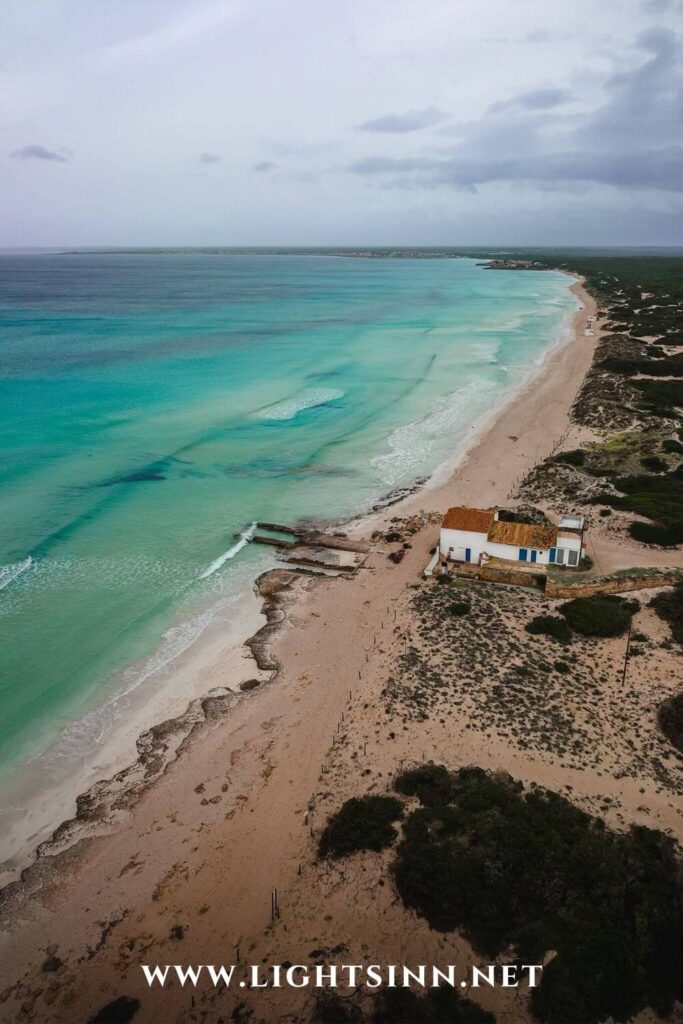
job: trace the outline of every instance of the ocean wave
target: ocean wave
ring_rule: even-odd
[[[282,421],[291,420],[301,411],[323,405],[343,397],[345,393],[343,390],[331,388],[317,388],[307,390],[292,398],[278,402],[266,407],[255,414],[257,418],[272,421]]]
[[[15,579],[31,567],[33,561],[30,555],[27,558],[19,562],[0,565],[0,591],[7,586]]]
[[[425,465],[437,440],[446,437],[453,437],[455,431],[472,421],[490,399],[490,394],[497,389],[492,381],[478,380],[439,400],[431,413],[423,419],[409,423],[395,429],[388,437],[389,451],[372,459],[371,464],[377,469],[384,484],[394,486]]]
[[[169,627],[163,634],[155,651],[143,661],[127,668],[121,675],[119,684],[111,695],[101,704],[80,715],[62,729],[58,738],[47,750],[26,759],[28,764],[40,763],[47,775],[58,769],[59,765],[95,752],[115,721],[124,713],[134,692],[151,677],[164,670],[194,645],[211,623],[217,611],[236,602],[241,594],[235,596]]]
[[[206,579],[212,575],[228,560],[233,558],[239,551],[243,549],[253,536],[257,526],[257,522],[252,522],[248,529],[241,534],[239,539],[233,546],[212,562],[204,572],[200,574],[200,579]]]

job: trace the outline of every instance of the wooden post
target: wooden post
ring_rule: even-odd
[[[624,664],[622,678],[622,688],[625,686],[627,669],[629,651],[630,645],[632,626],[632,617],[629,622],[627,637],[627,641],[625,653]]]

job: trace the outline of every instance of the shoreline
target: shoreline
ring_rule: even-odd
[[[89,764],[76,767],[68,787],[61,786],[57,802],[63,815],[56,825],[42,823],[33,829],[0,870],[0,905],[7,894],[33,870],[40,874],[40,861],[68,851],[71,846],[117,826],[122,811],[127,812],[177,758],[207,717],[216,714],[217,700],[227,709],[246,697],[240,686],[251,677],[266,674],[257,684],[275,682],[279,667],[268,649],[282,619],[277,585],[273,594],[267,582],[263,593],[259,582],[274,573],[297,577],[287,569],[274,567],[254,579],[252,593],[241,595],[237,603],[238,618],[251,623],[250,628],[237,631],[229,623],[230,641],[213,624],[189,648],[162,670],[162,677],[185,677],[183,686],[172,688],[170,699],[175,710],[161,719],[149,714],[149,701],[144,702],[118,735],[107,757],[97,756],[107,767]],[[438,464],[428,476],[389,491],[364,512],[341,520],[331,520],[328,526],[342,526],[353,536],[369,533],[394,516],[414,514],[419,507],[432,511],[443,510],[453,475],[474,457],[479,446],[499,434],[498,426],[517,405],[524,411],[529,389],[542,384],[565,353],[582,339],[591,356],[599,337],[586,339],[583,333],[589,312],[596,304],[576,275],[560,271],[575,282],[568,287],[580,303],[580,308],[565,316],[560,336],[522,380],[502,396],[499,404],[482,415],[456,454]],[[206,682],[218,660],[222,665],[220,682],[211,688]],[[190,683],[188,677],[194,674],[203,681]],[[295,580],[290,579],[283,587],[288,592]],[[513,498],[511,489],[499,502]],[[225,680],[226,660],[230,666]]]

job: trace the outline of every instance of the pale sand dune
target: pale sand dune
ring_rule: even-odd
[[[615,802],[609,821],[641,821],[683,835],[680,801],[652,777],[619,777],[615,727],[608,720],[597,741],[604,769],[563,763],[549,753],[522,749],[492,729],[480,731],[464,705],[460,715],[407,724],[385,717],[382,689],[416,623],[410,604],[437,535],[435,525],[416,534],[403,562],[394,567],[380,547],[353,580],[299,581],[285,596],[287,623],[271,647],[281,666],[278,676],[192,735],[181,755],[106,836],[92,839],[28,875],[24,885],[14,887],[4,908],[5,950],[0,968],[0,1017],[43,1022],[85,1021],[101,1005],[120,995],[137,996],[143,1002],[135,1023],[228,1019],[242,997],[254,1011],[253,1021],[294,1020],[312,998],[303,991],[196,993],[194,1013],[190,991],[148,992],[138,963],[232,963],[237,955],[248,962],[309,962],[314,949],[348,946],[336,962],[436,962],[478,962],[466,942],[430,931],[424,922],[404,914],[389,883],[382,886],[383,857],[360,856],[329,870],[316,864],[314,836],[347,796],[385,788],[401,763],[431,758],[454,767],[472,762],[557,789],[572,785],[573,799],[594,810],[606,794]],[[573,341],[555,350],[537,375],[486,430],[446,483],[425,490],[357,528],[367,533],[381,520],[464,502],[486,506],[506,502],[518,479],[568,435],[570,405],[589,366],[598,337],[585,335],[585,324],[596,308],[580,285],[573,286],[585,306],[577,316]],[[635,666],[629,686],[651,733],[656,701],[677,683],[674,655],[661,655],[655,665]],[[480,995],[504,1024],[528,1020],[519,992]],[[609,641],[598,655],[615,679],[624,641]],[[229,667],[214,650],[202,668],[215,686]],[[65,965],[55,974],[42,973],[39,966],[53,947]],[[663,635],[660,621],[648,611],[639,627],[656,637]],[[271,888],[277,887],[283,917],[271,926]],[[620,703],[616,683],[610,685],[610,701]],[[172,927],[183,927],[183,938],[171,938]]]

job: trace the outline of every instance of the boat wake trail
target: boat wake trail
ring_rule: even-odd
[[[228,560],[233,558],[239,551],[243,549],[253,536],[257,526],[257,522],[253,522],[240,536],[239,540],[228,550],[211,563],[205,571],[200,575],[199,579],[204,579],[210,577],[214,573]]]
[[[27,558],[19,562],[4,565],[0,565],[0,590],[3,589],[24,572],[32,565],[33,559],[29,555]]]

